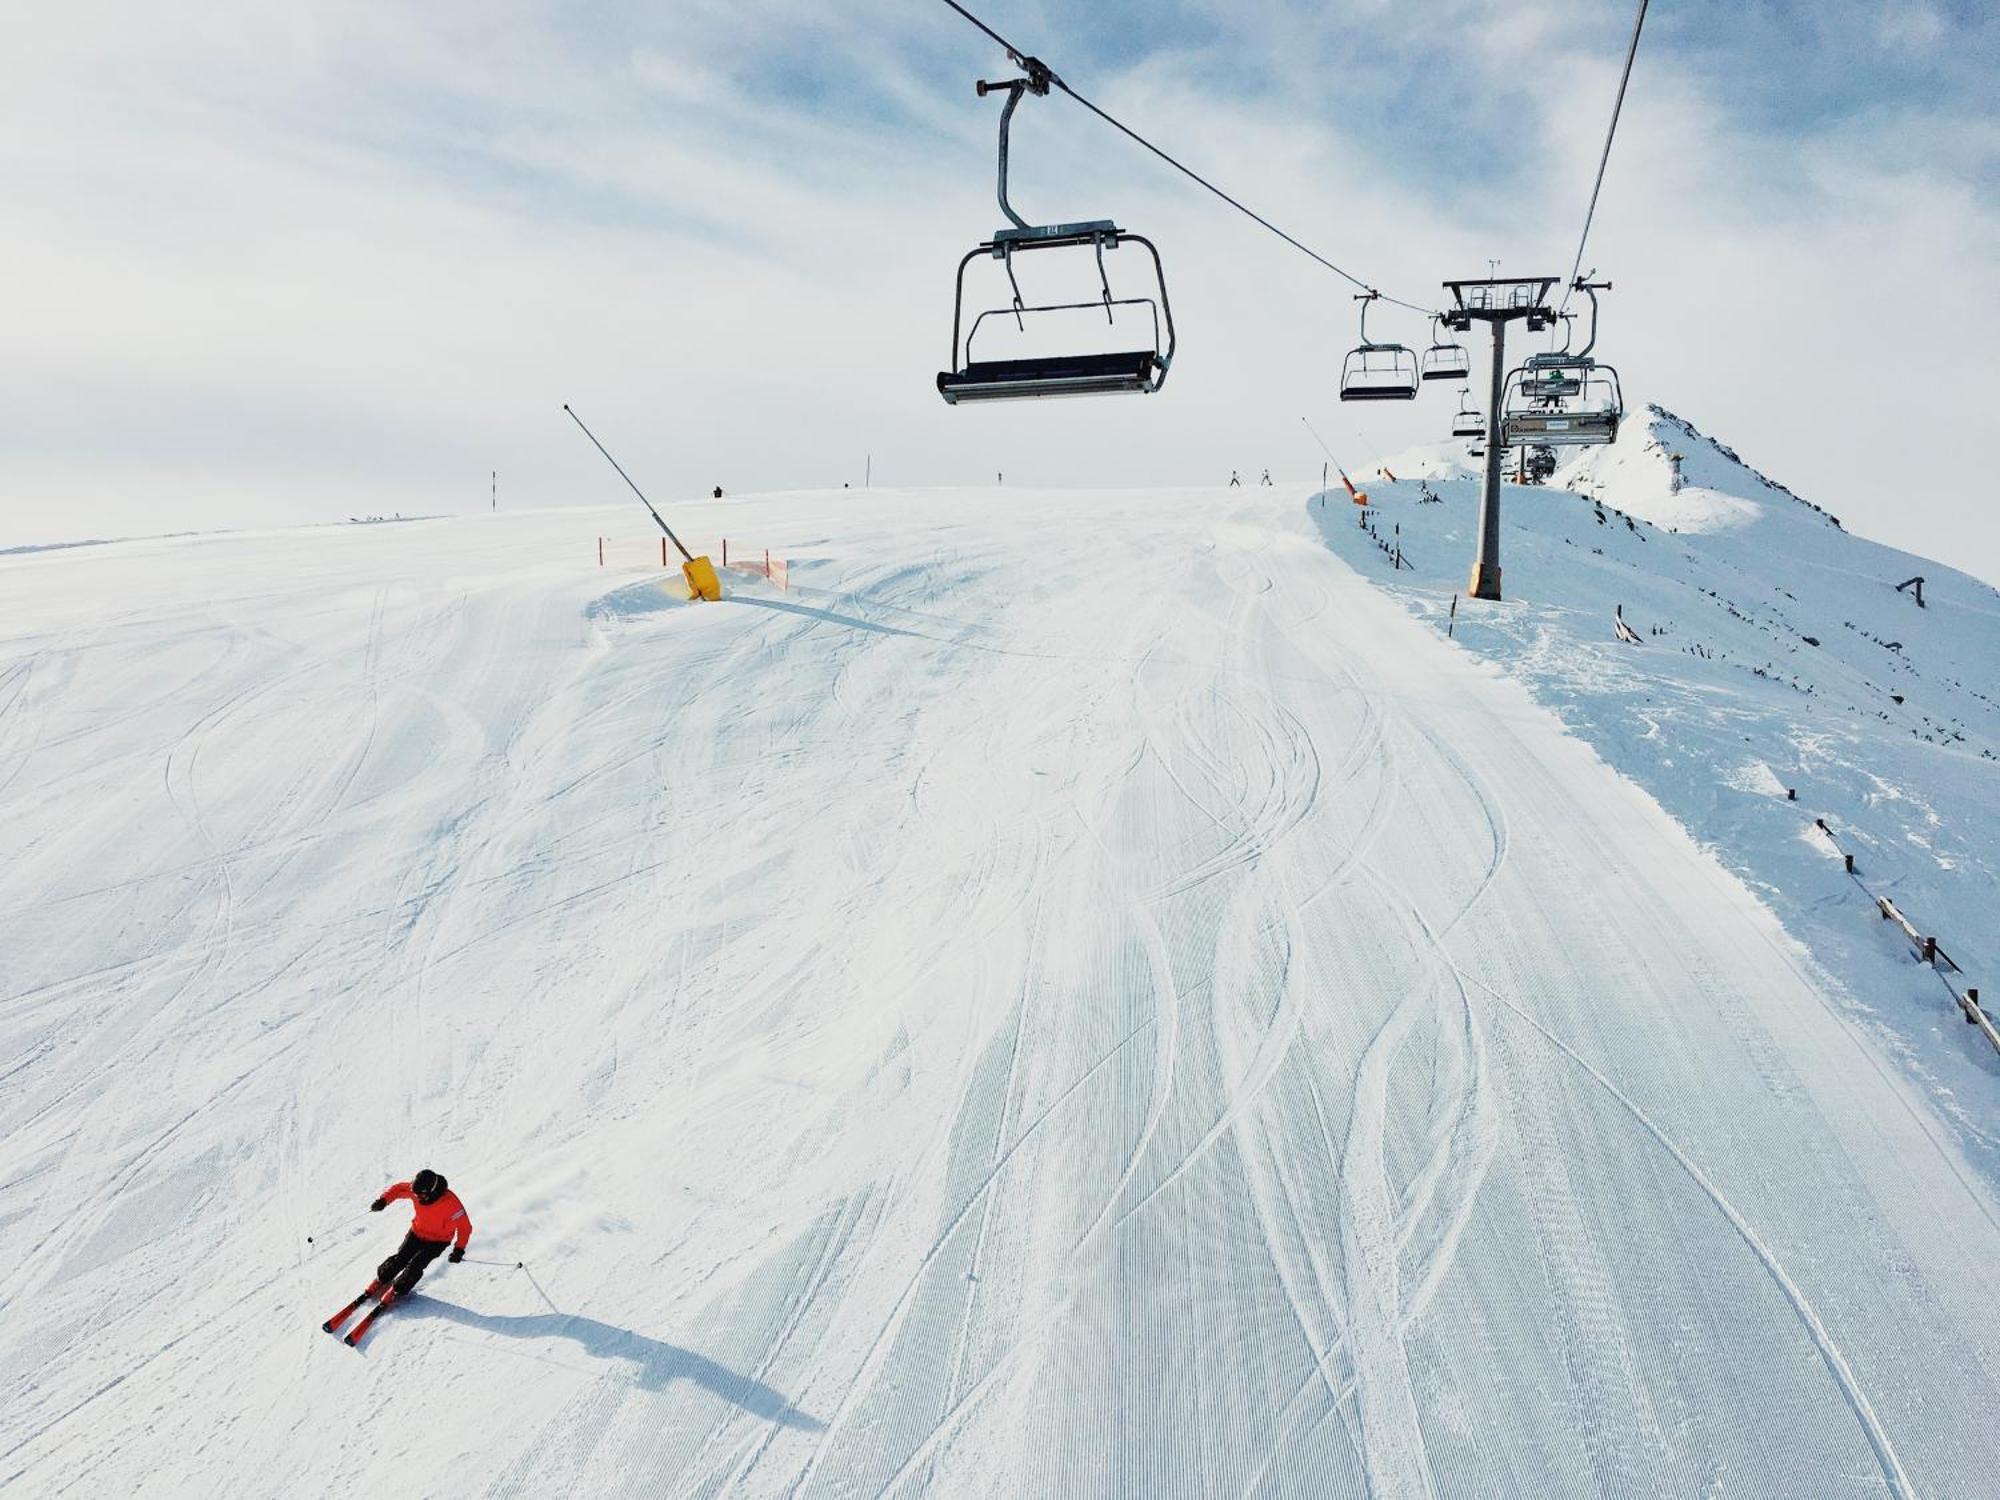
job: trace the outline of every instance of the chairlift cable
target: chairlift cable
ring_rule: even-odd
[[[1107,123],[1199,185],[1321,265],[1364,291],[1375,291],[1372,285],[1326,258],[1102,109],[1050,69],[1046,75],[1049,83]],[[957,0],[941,1],[999,45],[1013,62],[1026,69],[1030,59]],[[1430,318],[1436,315],[1436,310],[1378,292],[1379,299]]]
[[[1559,311],[1566,308],[1580,269],[1616,131],[1650,0],[1639,0],[1635,21],[1623,69],[1574,261]]]

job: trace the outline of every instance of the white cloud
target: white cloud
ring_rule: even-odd
[[[1879,9],[1878,32],[1883,44],[1915,51],[1929,50],[1942,40],[1948,30],[1946,19],[1937,7],[1922,0],[1886,0]]]
[[[999,73],[990,44],[908,5],[674,4],[595,12],[589,28],[547,3],[266,7],[218,2],[192,18],[129,5],[74,5],[19,21],[0,105],[0,176],[15,231],[0,241],[9,353],[0,373],[0,540],[477,506],[492,467],[515,503],[606,498],[598,462],[559,416],[568,399],[658,492],[839,483],[872,451],[884,481],[1205,482],[1236,468],[1317,473],[1303,413],[1343,449],[1440,437],[1453,403],[1444,395],[1395,413],[1338,408],[1332,385],[1354,325],[1350,290],[1059,98],[1029,102],[1017,123],[1017,202],[1048,218],[1112,214],[1161,243],[1184,343],[1162,397],[953,412],[936,399],[956,258],[996,225],[991,178],[996,101],[974,99],[970,79]],[[1603,344],[1635,395],[1672,405],[1853,525],[2000,575],[2000,523],[1971,508],[1994,334],[1995,209],[1975,188],[1993,153],[1993,121],[1923,98],[1784,137],[1756,133],[1735,101],[1664,48],[1642,52],[1587,261],[1613,277]],[[1388,39],[1334,67],[1312,51],[1302,13],[1216,5],[1198,42],[1069,76],[1279,222],[1393,292],[1430,298],[1445,274],[1567,269],[1623,41],[1566,0],[1540,4],[1362,8],[1342,22]],[[1396,68],[1450,36],[1467,49],[1453,86],[1504,122],[1492,176],[1470,171],[1447,110],[1414,117],[1391,162],[1378,144]],[[1062,8],[1014,8],[1022,39],[1062,62]],[[1217,84],[1247,58],[1270,65],[1266,89]]]

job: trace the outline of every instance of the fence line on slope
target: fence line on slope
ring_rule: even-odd
[[[1380,534],[1373,521],[1373,512],[1362,510],[1357,517],[1360,527],[1373,541],[1380,551],[1391,560],[1393,570],[1399,571],[1406,567],[1414,570],[1415,565],[1405,558],[1400,541],[1400,522],[1393,523],[1394,533],[1393,543]]]
[[[1842,845],[1824,816],[1815,817],[1813,826],[1843,860],[1845,873],[1874,905],[1882,919],[1895,922],[1912,947],[1915,958],[1929,967],[1954,1000],[1967,1024],[1977,1025],[1996,1051],[2000,1053],[2000,1031],[1980,1003],[1978,987],[1953,982],[1956,974],[1962,982],[1966,972],[1943,948],[1935,935],[1923,933],[1892,899],[1871,890],[1857,870],[1855,855]]]
[[[624,566],[674,568],[678,566],[678,558],[670,554],[666,537],[633,540],[600,536],[596,539],[598,566]],[[764,577],[783,590],[789,590],[789,565],[786,559],[772,557],[768,549],[753,549],[747,553],[739,543],[736,558],[730,558],[730,542],[725,537],[721,542],[721,567]]]

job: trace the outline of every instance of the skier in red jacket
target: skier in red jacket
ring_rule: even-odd
[[[398,1249],[378,1267],[378,1284],[392,1289],[381,1298],[383,1303],[408,1294],[435,1258],[451,1244],[449,1262],[461,1262],[473,1228],[463,1205],[442,1175],[426,1167],[408,1181],[398,1182],[385,1189],[370,1205],[371,1211],[380,1212],[391,1202],[409,1199],[415,1204],[412,1225]]]

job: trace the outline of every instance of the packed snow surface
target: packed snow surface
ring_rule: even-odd
[[[0,557],[0,1489],[12,1494],[874,1496],[1977,1495],[1995,1474],[2000,1237],[1989,1159],[1935,1086],[1738,873],[1501,669],[1368,574],[1379,556],[1340,506],[1281,488],[1133,493],[831,492],[678,507],[680,529],[791,558],[792,591],[732,574],[724,603],[686,606],[647,573],[597,567],[596,533],[640,534],[623,508],[123,544]],[[357,1352],[318,1330],[396,1242],[408,1211],[364,1212],[378,1189],[426,1164],[447,1173],[477,1225],[467,1264],[436,1267]],[[1736,759],[1710,767],[1733,796],[1772,798]]]

